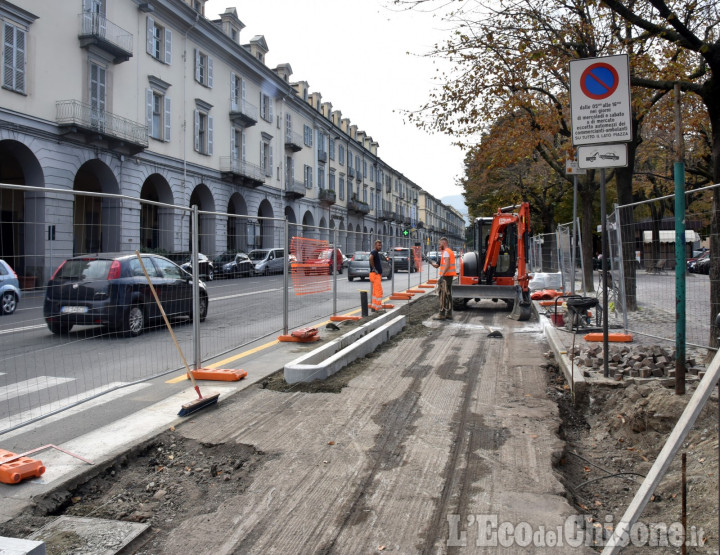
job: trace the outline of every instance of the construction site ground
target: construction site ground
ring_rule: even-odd
[[[540,321],[518,322],[509,319],[504,303],[471,303],[451,321],[434,321],[438,298],[427,294],[401,309],[407,316],[407,328],[376,351],[323,382],[287,385],[278,371],[155,436],[70,483],[35,498],[31,507],[0,525],[0,535],[20,538],[43,537],[49,554],[113,552],[113,537],[99,519],[95,543],[70,528],[42,534],[42,529],[61,515],[147,524],[124,553],[366,553],[390,551],[405,553],[591,552],[597,549],[625,510],[696,386],[689,383],[688,394],[680,398],[660,380],[591,383],[585,401],[576,405],[548,344]],[[698,543],[688,553],[718,552],[718,409],[715,395],[686,441],[688,488],[688,526],[696,526]],[[672,523],[680,520],[680,461],[678,455],[640,521]],[[578,546],[557,540],[553,531],[565,531],[569,519],[577,515],[595,535]],[[503,523],[511,523],[514,533],[504,547],[491,537]],[[680,547],[627,547],[626,552],[680,553]]]

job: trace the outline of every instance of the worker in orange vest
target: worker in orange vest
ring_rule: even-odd
[[[372,285],[372,301],[370,307],[373,311],[378,311],[382,310],[382,300],[383,296],[382,281],[382,268],[380,254],[382,243],[380,240],[375,240],[374,247],[370,254],[370,270],[369,279]]]
[[[455,255],[448,245],[448,238],[442,237],[439,242],[439,249],[441,252],[441,258],[439,262],[431,264],[436,268],[440,268],[439,276],[438,289],[440,300],[440,312],[434,319],[441,320],[452,320],[452,314],[453,305],[452,294],[452,282],[457,274],[456,267]]]

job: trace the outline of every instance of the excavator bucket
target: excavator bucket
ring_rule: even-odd
[[[529,320],[532,314],[532,307],[529,292],[525,291],[525,292],[518,286],[516,286],[516,294],[513,308],[509,318],[519,321],[525,321]]]

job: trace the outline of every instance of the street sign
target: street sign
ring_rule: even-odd
[[[571,113],[572,123],[572,141],[574,145],[596,144],[626,142],[632,140],[629,64],[627,55],[617,55],[599,58],[589,58],[571,61],[569,66],[570,74]]]
[[[566,160],[565,169],[565,173],[569,175],[582,175],[587,173],[585,169],[580,168],[579,164],[577,160]]]
[[[577,148],[578,163],[580,168],[589,169],[620,167],[627,167],[627,144],[622,143],[616,144],[608,144],[581,146]]]

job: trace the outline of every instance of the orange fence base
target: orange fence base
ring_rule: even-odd
[[[434,289],[435,287],[434,285],[426,284],[420,284],[418,287],[425,289]]]
[[[392,304],[382,304],[382,308],[385,309],[393,309],[394,307],[394,305]]]
[[[425,291],[418,289],[408,289],[407,288],[406,293],[419,294],[424,293]]]
[[[397,293],[398,294],[394,294],[389,297],[390,300],[411,300],[412,296],[407,294]]]
[[[329,320],[334,322],[341,321],[357,321],[362,319],[362,317],[360,316],[331,316]]]
[[[226,381],[239,381],[247,376],[247,371],[240,369],[221,369],[201,368],[199,369],[191,370],[192,376],[196,379],[203,380]]]
[[[306,338],[302,338],[290,335],[282,335],[278,337],[278,341],[283,342],[312,342],[320,340],[320,336],[311,336]]]
[[[633,342],[633,336],[629,334],[619,333],[608,333],[608,342]],[[603,333],[589,333],[584,336],[585,341],[598,342],[603,341]]]
[[[16,455],[15,453],[0,449],[0,482],[8,484],[15,484],[20,482],[25,479],[41,476],[46,470],[41,461]]]
[[[438,282],[438,280],[436,279],[428,279],[427,282],[429,284],[437,284]]]

